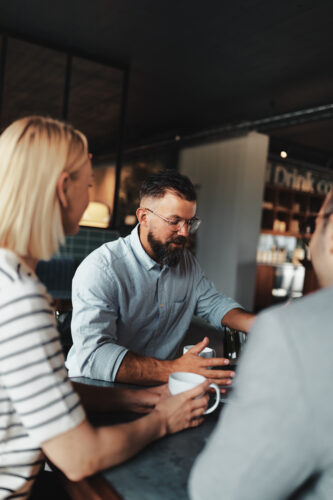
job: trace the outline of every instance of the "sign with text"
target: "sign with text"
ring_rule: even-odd
[[[277,185],[297,190],[316,193],[324,195],[328,193],[333,186],[333,172],[322,173],[311,170],[300,169],[291,165],[281,165],[281,164],[268,161],[266,172],[266,183]]]

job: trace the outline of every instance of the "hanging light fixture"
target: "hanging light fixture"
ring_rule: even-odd
[[[79,225],[82,226],[105,228],[109,227],[110,217],[110,210],[107,204],[101,202],[91,201],[88,206],[83,215],[80,221]]]

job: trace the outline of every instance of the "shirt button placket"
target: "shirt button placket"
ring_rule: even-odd
[[[159,276],[157,288],[158,288],[158,293],[159,315],[159,322],[158,327],[155,333],[155,341],[156,345],[159,341],[158,339],[161,331],[163,331],[163,327],[162,326],[164,321],[165,311],[165,307],[163,291],[164,287],[163,286],[163,281],[162,277],[163,275],[163,271],[161,271]]]

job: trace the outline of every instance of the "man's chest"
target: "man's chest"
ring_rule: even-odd
[[[119,318],[122,323],[127,323],[135,319],[136,324],[144,325],[159,322],[168,323],[168,317],[180,314],[184,314],[187,308],[194,309],[195,305],[195,294],[192,281],[188,276],[178,273],[173,273],[168,269],[158,270],[154,269],[147,272],[143,272],[139,275],[135,274],[128,276],[126,280],[119,279],[117,284],[118,290],[118,302]]]

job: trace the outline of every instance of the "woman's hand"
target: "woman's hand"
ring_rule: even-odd
[[[156,405],[170,396],[168,388],[168,384],[164,384],[152,388],[144,389],[132,390],[128,390],[129,395],[128,400],[128,410],[132,411],[136,413],[149,413],[154,409]]]
[[[207,408],[209,399],[207,392],[211,381],[206,380],[201,384],[190,390],[161,400],[155,410],[159,412],[164,420],[164,425],[163,434],[174,433],[190,427],[195,427],[199,425],[203,422],[203,414]]]

